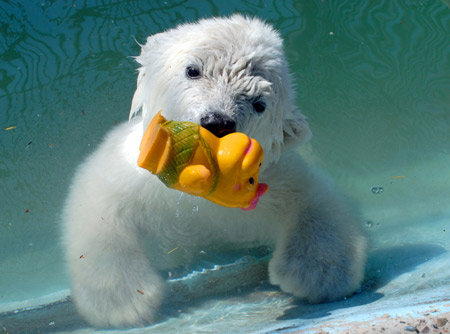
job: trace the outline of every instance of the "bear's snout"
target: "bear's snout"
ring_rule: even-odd
[[[200,125],[208,130],[216,136],[220,138],[228,134],[235,132],[236,128],[236,122],[230,117],[220,112],[209,112],[203,116],[200,121]]]

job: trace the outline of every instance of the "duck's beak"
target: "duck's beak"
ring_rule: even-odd
[[[251,202],[249,206],[241,209],[245,211],[249,211],[255,209],[258,203],[260,197],[264,195],[267,191],[268,189],[268,185],[264,183],[259,183],[254,197]]]

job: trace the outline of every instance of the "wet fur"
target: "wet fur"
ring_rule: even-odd
[[[347,296],[357,289],[362,279],[365,259],[365,240],[354,217],[343,205],[335,189],[317,170],[308,166],[292,148],[310,139],[310,131],[305,118],[295,106],[292,86],[279,35],[269,26],[259,20],[236,15],[229,18],[209,19],[186,25],[149,37],[137,59],[141,65],[129,121],[112,130],[98,148],[77,170],[64,211],[64,239],[72,285],[72,296],[79,311],[88,322],[97,327],[118,327],[141,326],[151,323],[164,296],[164,280],[157,271],[187,263],[202,251],[219,247],[269,245],[276,248],[269,266],[270,281],[285,291],[312,302],[332,301]],[[198,121],[209,112],[219,112],[236,121],[237,129],[258,140],[265,150],[265,161],[259,178],[271,187],[255,210],[249,212],[221,207],[198,197],[188,196],[167,188],[154,176],[136,166],[139,145],[144,129],[160,108],[167,119]],[[186,67],[191,65],[201,68],[201,79],[186,78]],[[255,112],[252,103],[263,100],[267,109],[262,113]],[[177,246],[177,252],[167,253]],[[199,208],[193,215],[192,207]]]

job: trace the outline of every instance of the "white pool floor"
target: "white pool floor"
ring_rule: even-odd
[[[229,333],[366,333],[384,332],[389,333],[405,333],[418,327],[428,328],[430,333],[444,333],[448,328],[448,323],[437,328],[436,319],[447,319],[450,308],[450,254],[437,240],[436,244],[424,242],[425,234],[421,234],[406,243],[399,243],[390,247],[374,247],[369,257],[364,284],[360,292],[353,296],[337,302],[315,305],[306,304],[283,293],[265,281],[258,284],[256,279],[263,276],[268,257],[247,257],[230,265],[217,267],[213,270],[199,272],[188,279],[171,282],[172,294],[177,293],[180,301],[175,304],[168,302],[163,308],[157,323],[144,328],[121,330],[95,330],[87,325],[77,314],[70,298],[38,307],[33,307],[2,313],[0,317],[0,330],[1,334],[26,333]],[[193,299],[188,287],[197,291],[211,277],[218,281],[226,293]],[[230,275],[250,278],[255,282],[254,286],[240,289],[238,285],[228,283]],[[444,241],[447,237],[448,219],[442,219],[431,226],[441,229]],[[414,225],[405,234],[414,235]],[[68,290],[60,293],[67,294]]]

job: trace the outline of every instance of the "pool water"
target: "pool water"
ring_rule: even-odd
[[[69,298],[69,284],[60,243],[61,210],[69,184],[77,165],[96,148],[107,131],[127,119],[137,75],[134,59],[146,37],[186,21],[238,12],[262,18],[276,27],[284,37],[287,56],[297,85],[297,104],[308,117],[313,134],[312,141],[300,149],[305,158],[326,171],[360,210],[362,224],[372,242],[364,285],[359,294],[347,300],[323,305],[305,305],[266,283],[257,284],[246,274],[251,267],[255,272],[263,269],[268,257],[266,250],[246,251],[217,261],[214,274],[224,286],[195,301],[166,305],[158,324],[132,332],[173,333],[175,327],[178,332],[213,333],[286,332],[314,327],[319,321],[333,317],[349,318],[428,302],[438,304],[450,298],[450,95],[450,4],[448,0],[372,1],[327,0],[301,1],[33,1],[0,1],[0,333],[73,331],[87,333],[92,330],[76,315]],[[172,281],[175,290],[185,285],[194,284],[201,295],[203,270],[199,266],[194,274],[183,281]],[[227,277],[238,274],[249,280],[247,288],[226,285]]]

